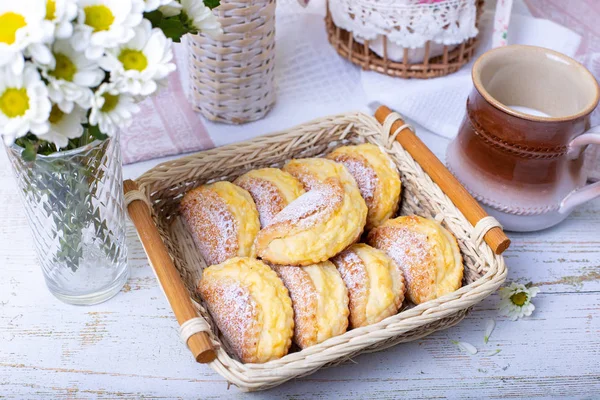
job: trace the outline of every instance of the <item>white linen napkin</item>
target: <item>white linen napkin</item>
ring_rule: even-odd
[[[408,80],[395,78],[369,71],[362,71],[361,82],[369,102],[378,102],[386,105],[428,129],[449,139],[456,135],[465,112],[465,104],[472,87],[471,68],[474,61],[455,73],[444,77],[425,80]],[[578,34],[551,21],[518,14],[513,11],[507,40],[509,44],[524,44],[540,46],[552,49],[572,57],[578,49],[581,38]],[[493,12],[487,11],[482,15],[480,41],[474,59],[490,48],[493,24]]]

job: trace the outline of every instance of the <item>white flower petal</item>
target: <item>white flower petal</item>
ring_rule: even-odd
[[[463,351],[471,355],[473,355],[477,354],[478,350],[471,344],[466,342],[458,341],[454,341],[453,339],[452,343],[454,344],[458,347]]]
[[[487,344],[492,333],[494,329],[496,324],[494,319],[489,319],[486,323],[486,325],[484,337],[484,343],[486,343]]]
[[[51,52],[49,48],[44,44],[38,43],[34,43],[28,47],[28,50],[35,62],[39,63],[43,65],[48,65],[52,63],[53,57]]]
[[[25,63],[24,57],[20,54],[16,56],[15,56],[10,64],[12,72],[16,75],[17,75],[23,72],[24,67]]]
[[[161,13],[166,17],[169,17],[178,15],[181,13],[182,7],[177,1],[173,0],[171,1],[170,1],[166,4],[158,8]]]

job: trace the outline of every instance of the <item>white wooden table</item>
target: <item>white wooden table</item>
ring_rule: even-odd
[[[4,152],[0,151],[0,398],[55,399],[104,398],[197,398],[202,399],[241,398],[266,399],[427,398],[543,398],[556,397],[600,398],[600,201],[595,201],[575,211],[568,220],[556,228],[537,233],[510,235],[514,243],[506,254],[509,271],[508,279],[540,286],[541,292],[535,299],[536,310],[531,318],[513,322],[498,315],[498,295],[493,295],[480,304],[457,326],[412,343],[355,358],[355,363],[324,370],[266,392],[245,394],[232,387],[208,367],[194,362],[189,352],[179,340],[176,322],[147,262],[139,241],[130,225],[128,240],[131,278],[121,293],[106,303],[91,307],[74,307],[58,302],[47,290],[33,252],[31,238]],[[424,132],[422,137],[438,156],[442,156],[448,141]],[[451,340],[468,341],[479,349],[478,355],[468,356],[452,344]],[[482,342],[485,323],[488,318],[496,318],[497,326],[487,346]],[[155,163],[156,161],[125,167],[125,176],[135,177]],[[491,357],[497,348],[502,351]]]

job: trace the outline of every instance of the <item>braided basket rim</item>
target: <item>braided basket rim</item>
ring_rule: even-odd
[[[443,55],[429,57],[431,42],[427,42],[425,46],[425,56],[423,62],[408,62],[409,48],[404,48],[403,61],[392,61],[387,56],[387,38],[383,36],[385,56],[381,57],[369,48],[369,41],[365,39],[362,44],[356,40],[353,33],[335,25],[329,7],[329,0],[327,0],[327,7],[325,19],[326,30],[329,42],[339,55],[365,70],[370,70],[393,77],[423,79],[430,79],[445,76],[456,72],[469,62],[473,57],[479,41],[479,35],[466,40],[456,46],[443,45]],[[484,0],[475,0],[477,9],[475,26],[479,26],[479,21],[483,12]]]
[[[140,176],[137,181],[140,190],[153,205],[152,216],[164,242],[187,287],[199,313],[213,328],[209,334],[217,351],[217,358],[209,365],[229,382],[244,391],[266,390],[289,380],[310,374],[323,367],[336,365],[364,352],[378,351],[396,344],[417,339],[459,323],[470,308],[494,292],[506,279],[507,271],[504,259],[501,255],[496,255],[486,243],[476,243],[472,236],[473,227],[440,188],[431,179],[397,141],[391,140],[388,132],[371,116],[358,112],[351,112],[320,118],[286,130],[194,154],[160,164]],[[212,320],[194,290],[203,260],[199,257],[189,234],[185,235],[176,215],[177,200],[186,191],[205,182],[227,178],[231,180],[254,167],[280,165],[284,158],[320,155],[333,149],[336,144],[368,142],[378,145],[390,155],[401,172],[404,192],[400,214],[415,213],[438,219],[457,237],[465,263],[465,283],[459,290],[434,300],[406,309],[376,324],[352,330],[311,347],[263,364],[244,364],[228,354],[227,346],[216,332]],[[208,180],[197,176],[211,176]]]

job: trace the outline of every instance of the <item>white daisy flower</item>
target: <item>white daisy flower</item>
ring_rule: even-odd
[[[104,83],[96,91],[92,100],[92,106],[89,118],[89,123],[94,126],[98,126],[101,132],[109,136],[114,136],[119,128],[127,127],[131,122],[133,114],[139,112],[139,108],[134,102],[132,94],[120,93],[113,84]]]
[[[73,34],[73,25],[72,23],[77,16],[78,9],[76,0],[46,0],[46,9],[45,20],[50,22],[54,36],[59,39],[67,39]]]
[[[214,37],[223,33],[222,28],[217,18],[213,13],[211,9],[206,6],[203,1],[191,0],[181,0],[182,10],[189,19],[192,24],[198,31]]]
[[[171,4],[169,3],[178,3],[174,0],[144,0],[144,6],[145,4],[144,12],[150,12],[158,9],[161,7],[166,6]]]
[[[75,106],[70,113],[64,113],[55,103],[51,109],[50,115],[48,119],[49,123],[49,129],[47,133],[37,135],[38,138],[54,144],[58,149],[67,147],[70,139],[74,139],[80,137],[84,131],[82,124],[86,121],[86,110],[82,109],[81,107]]]
[[[80,7],[72,40],[73,47],[78,51],[85,52],[86,57],[93,60],[100,58],[103,54],[105,49],[115,47],[132,39],[134,35],[134,29],[143,19],[144,4],[143,0],[78,0]]]
[[[177,1],[173,0],[164,5],[159,7],[159,11],[166,17],[168,17],[175,16],[180,14],[182,9],[182,5]]]
[[[7,66],[0,68],[0,131],[3,135],[5,143],[9,145],[13,143],[15,139],[24,136],[29,132],[39,135],[47,133],[49,128],[48,119],[50,112],[51,104],[48,98],[46,86],[42,80],[35,66],[30,63],[26,63],[21,74],[16,74]]]
[[[144,20],[135,29],[135,36],[128,42],[112,49],[108,49],[106,55],[98,61],[103,69],[111,72],[111,82],[114,82],[118,90],[137,95],[148,96],[157,90],[157,81],[164,79],[167,75],[175,70],[175,64],[171,62],[173,55],[171,47],[172,41],[165,36],[162,30],[154,28],[148,20]]]
[[[13,73],[17,74],[22,71],[24,64],[24,60],[22,52],[29,45],[42,43],[48,40],[48,31],[43,23],[46,13],[45,0],[16,0],[14,1],[0,1],[0,66],[9,65]]]
[[[42,68],[42,73],[48,82],[48,90],[49,96],[54,103],[56,103],[63,112],[70,113],[73,108],[74,102],[83,108],[87,109],[91,107],[91,100],[93,93],[90,88],[98,86],[104,78],[105,72],[99,67],[97,63],[86,58],[85,55],[76,51],[68,40],[57,40],[54,44],[52,49],[54,62],[54,66],[46,68]]]
[[[530,316],[536,307],[531,303],[531,299],[536,296],[540,289],[536,287],[528,287],[524,285],[513,282],[511,285],[501,288],[499,291],[501,297],[500,308],[501,312],[513,320],[516,320],[525,316]]]

